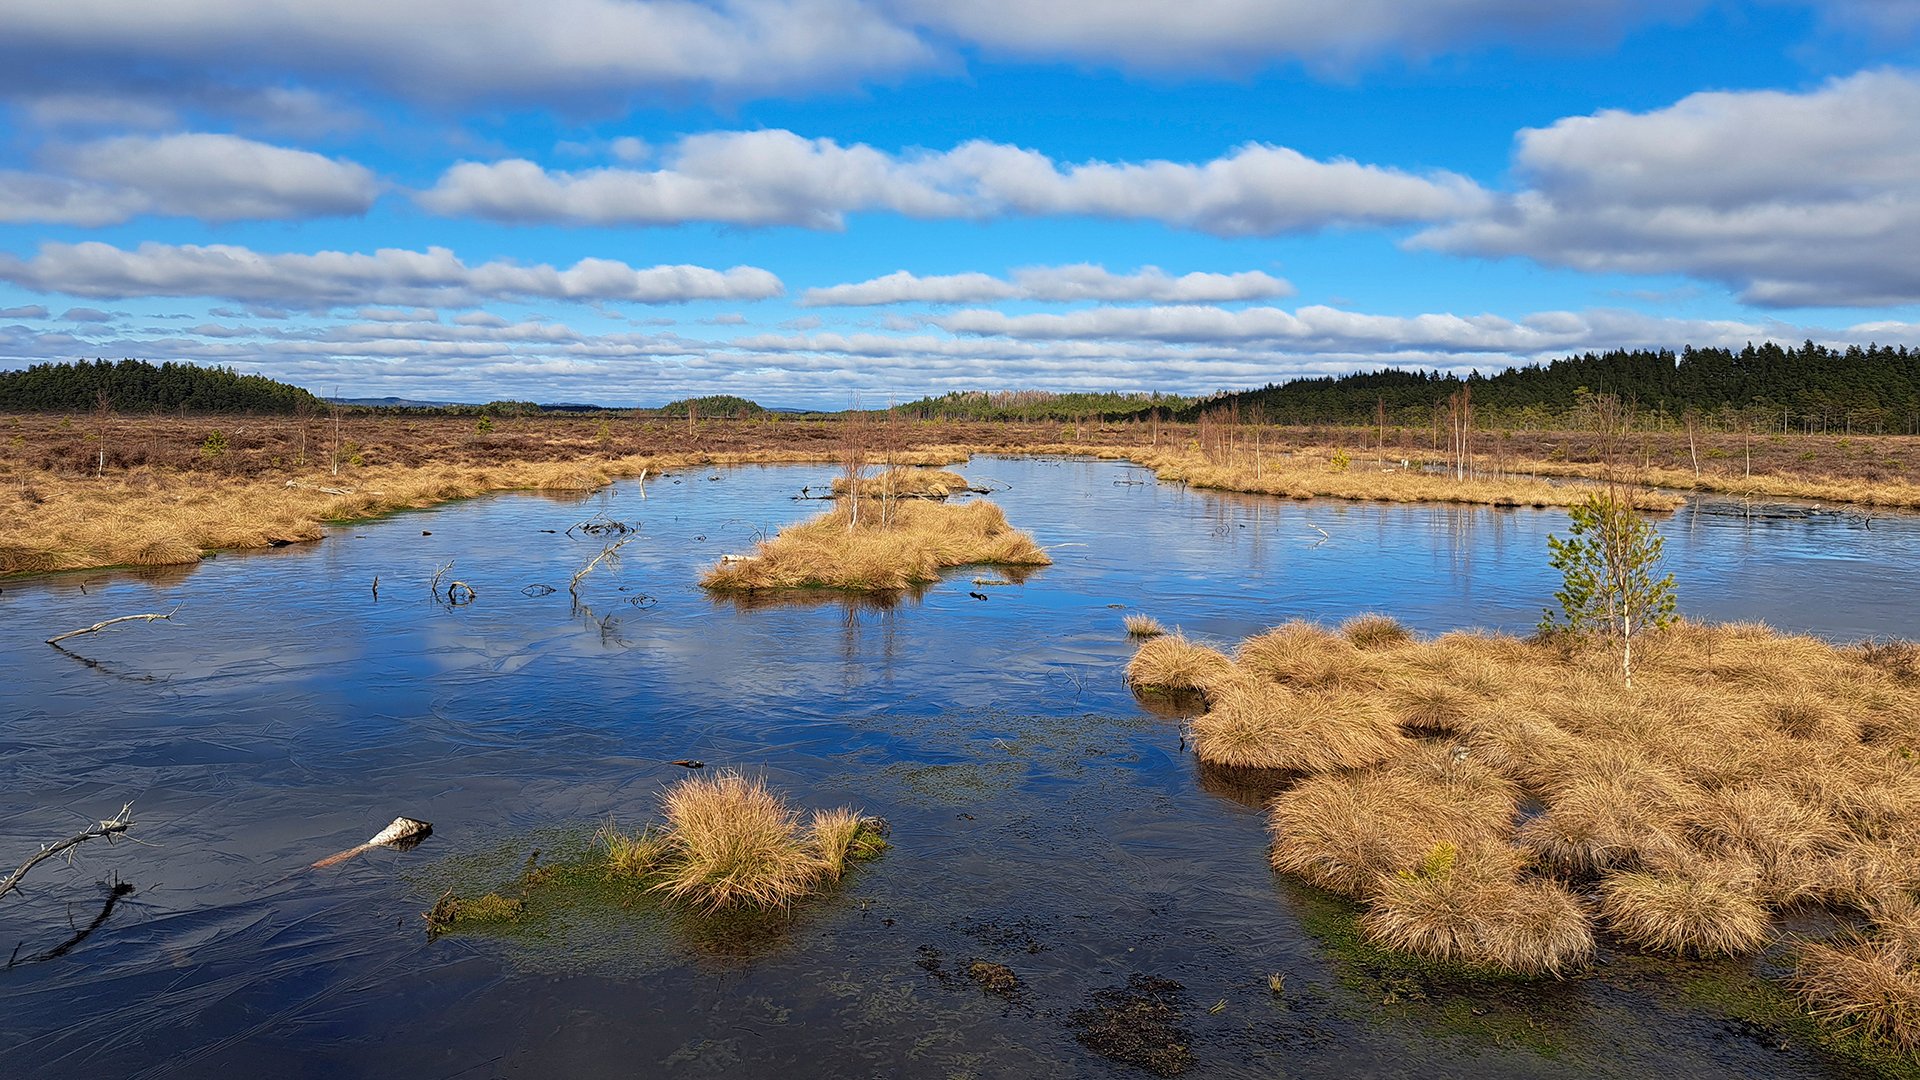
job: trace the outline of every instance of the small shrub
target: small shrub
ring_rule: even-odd
[[[200,449],[201,455],[208,460],[216,460],[222,457],[228,452],[229,444],[227,437],[220,429],[214,429],[205,438],[201,444]]]

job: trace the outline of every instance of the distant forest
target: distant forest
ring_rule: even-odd
[[[111,409],[124,412],[251,413],[293,413],[305,408],[320,411],[324,404],[309,391],[259,375],[241,375],[229,368],[169,362],[158,365],[127,358],[116,363],[104,360],[38,364],[23,370],[0,372],[0,411],[43,411],[80,412],[98,408],[103,398]]]
[[[1427,423],[1455,392],[1467,388],[1480,423],[1537,426],[1581,422],[1583,409],[1598,395],[1609,395],[1631,406],[1641,422],[1659,426],[1680,424],[1689,413],[1722,427],[1746,424],[1777,430],[1920,433],[1920,350],[1878,346],[1835,349],[1809,342],[1791,350],[1771,343],[1740,350],[1684,348],[1681,352],[1617,350],[1509,369],[1490,377],[1442,375],[1389,369],[1334,378],[1301,379],[1210,399],[1184,411],[1181,418],[1222,409],[1277,423],[1372,424],[1383,406],[1390,424]]]
[[[1639,425],[1678,426],[1691,414],[1707,424],[1728,428],[1744,424],[1776,430],[1920,433],[1920,351],[1901,347],[1831,348],[1808,342],[1795,349],[1770,343],[1742,349],[1614,350],[1508,369],[1489,377],[1389,369],[1338,377],[1307,378],[1199,399],[1155,395],[956,392],[900,406],[906,415],[961,419],[1142,419],[1193,420],[1201,415],[1280,424],[1372,424],[1382,416],[1393,425],[1426,425],[1459,390],[1468,390],[1478,423],[1535,427],[1583,425],[1594,402],[1607,395],[1629,406]]]

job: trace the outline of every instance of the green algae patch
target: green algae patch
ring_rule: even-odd
[[[1288,878],[1278,878],[1286,899],[1301,925],[1323,948],[1342,988],[1359,1001],[1372,1003],[1376,1008],[1355,1018],[1368,1022],[1391,1018],[1414,1023],[1434,1033],[1455,1037],[1469,1046],[1523,1051],[1540,1059],[1560,1061],[1574,1054],[1576,1033],[1568,1019],[1574,1003],[1555,991],[1566,983],[1546,983],[1493,968],[1445,963],[1384,949],[1366,941],[1359,928],[1361,906],[1340,896]]]
[[[1817,1047],[1836,1060],[1881,1076],[1909,1080],[1920,1080],[1920,1062],[1858,1034],[1822,1026],[1804,1011],[1801,1001],[1778,980],[1786,971],[1768,971],[1764,960],[1760,969],[1735,961],[1698,964],[1676,981],[1675,992],[1680,1001],[1715,1015],[1762,1043],[1784,1049],[1794,1046]]]

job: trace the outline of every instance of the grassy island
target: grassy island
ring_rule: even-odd
[[[1793,985],[1814,1017],[1912,1053],[1920,1048],[1920,777],[1920,648],[1905,642],[1839,646],[1754,625],[1676,624],[1647,637],[1630,689],[1610,653],[1564,638],[1527,639],[1462,631],[1420,641],[1390,619],[1367,615],[1335,631],[1296,621],[1247,639],[1231,654],[1174,635],[1146,639],[1127,668],[1137,690],[1197,694],[1205,708],[1191,723],[1191,741],[1202,763],[1231,770],[1264,770],[1285,783],[1269,807],[1275,869],[1364,904],[1359,931],[1374,945],[1468,968],[1526,975],[1563,975],[1586,964],[1599,936],[1627,950],[1678,957],[1744,956],[1784,944],[1782,916],[1820,916],[1835,931],[1798,944]]]

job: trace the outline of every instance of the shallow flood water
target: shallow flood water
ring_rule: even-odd
[[[1427,633],[1468,626],[1528,631],[1554,590],[1544,537],[1567,520],[1557,511],[1304,502],[1192,491],[1120,463],[978,457],[962,472],[1007,488],[992,497],[1057,560],[1016,586],[973,587],[968,569],[888,609],[835,602],[753,607],[707,598],[693,582],[720,555],[824,506],[790,497],[831,477],[824,465],[688,472],[579,499],[505,495],[343,528],[325,541],[146,575],[98,573],[5,584],[0,607],[0,863],[134,802],[137,843],[87,844],[76,869],[44,862],[0,909],[0,1076],[1140,1076],[1077,1041],[1076,1015],[1136,975],[1176,981],[1175,1024],[1191,1036],[1192,1076],[1851,1075],[1821,1050],[1743,1028],[1625,956],[1592,977],[1438,1001],[1400,1001],[1343,965],[1313,932],[1330,905],[1268,872],[1259,796],[1198,772],[1174,721],[1143,710],[1122,685],[1124,610],[1227,642],[1285,620],[1384,611]],[[606,818],[642,825],[683,757],[761,774],[806,807],[854,805],[893,823],[893,848],[770,936],[716,941],[649,910],[509,935],[427,938],[420,913],[447,884],[503,883],[532,850]],[[1745,518],[1736,508],[1687,509],[1661,522],[1684,613],[1702,619],[1758,619],[1839,639],[1919,635],[1920,518]],[[426,843],[311,872],[308,863],[365,839],[399,813],[435,824]],[[600,512],[641,527],[616,564],[565,586],[605,540],[563,530]],[[41,643],[55,632],[179,604],[175,619],[70,640],[70,655]],[[964,973],[974,959],[1007,964],[1023,982],[1010,999],[982,993]],[[430,598],[427,583],[447,560],[476,599],[453,607]],[[132,885],[89,935],[115,881]]]

